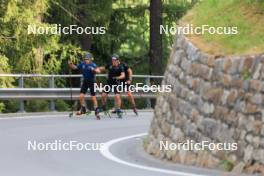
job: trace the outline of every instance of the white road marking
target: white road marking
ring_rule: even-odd
[[[147,133],[142,133],[134,135],[128,136],[127,136],[111,140],[105,143],[104,144],[100,151],[101,154],[108,159],[118,163],[121,164],[136,168],[157,172],[169,174],[181,176],[205,176],[207,175],[203,175],[191,173],[178,171],[164,169],[152,167],[140,165],[132,163],[127,162],[118,158],[111,153],[110,151],[110,147],[116,143],[120,142],[121,141],[139,137],[147,135]]]

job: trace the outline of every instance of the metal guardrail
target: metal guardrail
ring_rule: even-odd
[[[34,100],[38,99],[47,100],[57,100],[55,99],[70,100],[71,98],[71,90],[72,92],[72,98],[75,100],[79,99],[80,89],[78,88],[68,89],[70,88],[0,88],[0,99],[3,100],[10,100],[14,99],[19,100]],[[154,93],[139,91],[141,92],[134,93],[134,97],[137,98],[155,98],[156,94]],[[128,95],[125,93],[121,93],[122,97],[126,97]],[[115,95],[110,93],[109,96],[111,99]],[[86,98],[90,98],[91,97],[87,94],[86,93]],[[101,98],[101,96],[97,94],[97,98]]]
[[[13,99],[20,100],[20,112],[24,112],[24,101],[27,100],[39,99],[46,100],[50,100],[50,111],[56,111],[55,103],[55,99],[71,100],[71,91],[73,92],[72,97],[75,101],[79,98],[79,94],[80,88],[56,88],[55,81],[56,78],[82,78],[82,75],[51,75],[29,74],[0,74],[0,77],[14,77],[19,79],[18,88],[0,88],[0,100],[9,100]],[[36,77],[41,78],[49,78],[49,88],[24,88],[24,78],[34,78]],[[133,94],[135,98],[146,98],[146,103],[147,109],[151,107],[150,99],[156,97],[156,93],[145,92],[141,90],[141,91]],[[133,75],[133,78],[144,78],[145,85],[150,85],[150,79],[162,79],[165,77],[163,76],[141,75]],[[98,74],[97,77],[106,77],[106,74]],[[125,97],[128,95],[124,92],[121,97]],[[113,94],[109,94],[109,98],[113,98],[114,96]],[[91,97],[87,94],[86,97],[88,99]],[[102,97],[97,94],[98,99]]]

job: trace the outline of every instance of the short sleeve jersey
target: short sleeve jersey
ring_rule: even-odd
[[[98,67],[97,66],[96,64],[92,62],[88,64],[84,62],[82,62],[76,67],[80,70],[81,70],[82,73],[84,78],[93,81],[95,80],[95,75],[92,70]]]
[[[108,64],[104,67],[108,70],[108,78],[109,80],[113,80],[113,77],[117,77],[121,75],[122,72],[124,72],[124,68],[121,64],[117,66],[113,66],[112,64]]]

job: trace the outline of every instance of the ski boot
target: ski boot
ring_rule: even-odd
[[[121,119],[122,117],[123,119],[123,111],[120,109],[116,109],[116,111],[117,117]]]
[[[86,114],[86,108],[83,106],[81,106],[80,110],[75,114],[78,116],[79,116],[83,114]]]
[[[95,108],[95,115],[98,121],[99,119],[100,121],[100,114],[99,116],[100,110],[97,106],[97,108]]]
[[[133,113],[134,112],[136,116],[138,116],[138,112],[135,106],[133,109]]]

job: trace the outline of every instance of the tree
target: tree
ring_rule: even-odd
[[[149,52],[150,58],[149,62],[151,66],[150,69],[150,74],[153,75],[158,75],[162,74],[162,68],[161,70],[162,62],[162,34],[160,34],[160,25],[162,25],[162,4],[161,0],[151,0],[150,3],[150,48]]]

